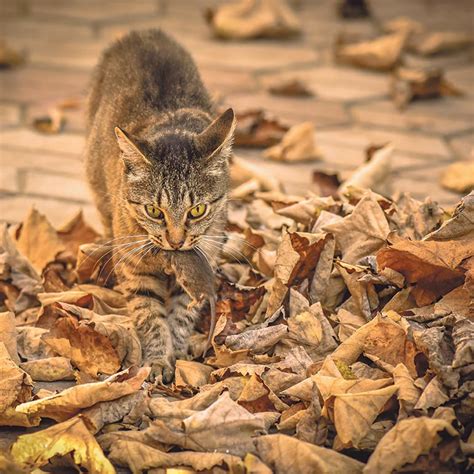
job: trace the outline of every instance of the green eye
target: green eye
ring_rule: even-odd
[[[198,204],[189,210],[188,215],[189,219],[196,219],[203,216],[205,214],[207,207],[205,204]]]
[[[164,215],[162,211],[157,207],[151,204],[147,204],[146,206],[145,204],[145,209],[148,216],[154,219],[163,219]]]

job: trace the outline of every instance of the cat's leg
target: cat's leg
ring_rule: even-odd
[[[180,289],[176,293],[172,294],[167,305],[169,309],[168,318],[169,325],[172,337],[175,354],[176,359],[188,359],[189,353],[189,338],[192,334],[197,321],[200,316],[199,308],[195,307],[188,310],[188,306],[191,301],[190,297]]]
[[[126,275],[126,278],[120,286],[121,291],[126,295],[128,302],[128,309],[135,322],[136,329],[142,345],[144,364],[151,367],[150,379],[170,383],[174,377],[175,353],[173,345],[173,339],[170,327],[167,308],[165,306],[166,290],[166,282],[153,275],[135,273]]]

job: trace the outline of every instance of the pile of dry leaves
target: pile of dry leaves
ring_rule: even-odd
[[[474,192],[464,198],[452,213],[445,212],[428,199],[421,203],[404,194],[392,199],[351,185],[342,185],[336,197],[288,195],[278,191],[249,191],[241,200],[232,202],[218,278],[218,321],[206,359],[201,358],[210,316],[205,314],[192,339],[195,360],[178,360],[172,386],[153,385],[147,382],[148,368],[141,366],[141,347],[123,297],[111,288],[113,281],[109,249],[97,243],[99,236],[77,215],[62,229],[54,229],[45,217],[33,209],[21,226],[2,229],[0,244],[0,292],[5,313],[0,313],[0,426],[26,428],[7,452],[0,453],[0,472],[21,473],[73,463],[92,473],[113,473],[118,465],[134,472],[168,472],[167,468],[180,467],[184,472],[281,473],[388,473],[394,470],[460,472],[472,467],[474,448],[472,429],[474,402]]]

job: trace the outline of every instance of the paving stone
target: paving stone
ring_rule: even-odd
[[[294,78],[298,78],[305,82],[320,98],[324,99],[342,101],[356,101],[365,100],[369,98],[378,98],[387,96],[388,92],[389,82],[388,75],[369,71],[359,70],[354,68],[339,66],[322,66],[324,67],[304,68],[292,68],[291,70],[280,73],[264,75],[260,76],[263,86],[265,87],[277,81],[281,81]]]
[[[73,155],[51,153],[42,151],[10,149],[0,149],[0,169],[12,165],[22,171],[30,171],[34,170],[45,171],[53,171],[57,173],[68,174],[72,176],[78,176],[82,175],[84,168],[83,161]]]
[[[23,191],[27,194],[60,198],[89,203],[91,200],[91,195],[82,173],[78,177],[74,177],[58,174],[53,174],[42,171],[27,171],[23,177],[24,183]]]
[[[277,96],[273,96],[267,93],[260,93],[258,94],[233,94],[226,97],[226,104],[233,107],[238,111],[242,111],[250,109],[263,109],[274,115],[282,121],[291,124],[298,123],[309,120],[314,122],[317,129],[333,125],[348,123],[349,117],[343,106],[336,102],[327,101],[316,98],[292,98]]]
[[[100,1],[92,0],[69,0],[66,2],[59,2],[55,0],[35,0],[31,5],[31,10],[34,15],[42,15],[51,18],[65,20],[107,22],[117,19],[125,19],[140,16],[148,16],[157,14],[159,2],[155,0],[135,0],[131,2],[127,0],[105,0]]]
[[[357,148],[364,148],[372,144],[391,142],[395,145],[395,150],[412,154],[438,156],[445,158],[451,158],[451,153],[447,145],[441,138],[412,133],[405,133],[382,130],[378,130],[357,126],[341,128],[320,131],[317,135],[318,143],[342,143]]]
[[[0,100],[5,101],[15,101],[21,103],[30,103],[46,105],[51,105],[69,98],[83,95],[86,91],[88,83],[90,79],[90,74],[86,72],[49,69],[43,68],[39,66],[26,65],[15,69],[0,72]]]
[[[203,81],[211,94],[217,94],[242,93],[255,92],[258,87],[256,80],[252,73],[241,71],[233,71],[223,70],[217,67],[208,66],[204,66],[199,69]]]
[[[59,226],[68,221],[78,210],[82,209],[86,218],[88,223],[100,231],[101,229],[100,222],[95,206],[65,201],[63,200],[49,199],[37,196],[26,196],[8,196],[0,199],[0,220],[5,222],[14,223],[21,222],[27,214],[29,209],[33,206],[46,215],[53,225]]]
[[[0,178],[0,192],[19,192],[18,183],[18,169],[14,166],[7,165],[1,167]]]
[[[20,107],[18,105],[8,104],[0,104],[0,128],[3,128],[15,126],[19,124],[21,115],[20,111]]]
[[[457,157],[464,160],[474,160],[474,132],[469,134],[464,135],[454,138],[448,142],[454,151]]]
[[[365,104],[355,104],[351,108],[352,117],[358,122],[363,124],[386,128],[401,129],[409,131],[416,131],[433,134],[446,135],[463,132],[472,129],[473,125],[472,121],[463,118],[447,117],[443,115],[432,113],[427,110],[430,104],[420,110],[416,102],[408,105],[406,109],[400,111],[390,100],[384,100],[380,101],[376,101]],[[442,99],[434,99],[433,101],[442,101],[443,105],[451,100],[449,97]]]
[[[20,149],[40,152],[45,151],[56,153],[69,154],[75,156],[80,156],[83,151],[84,145],[84,137],[80,135],[63,133],[55,135],[45,135],[25,128],[6,130],[0,132],[0,147],[7,148]]]
[[[474,95],[473,85],[474,83],[474,66],[472,63],[471,65],[463,67],[450,70],[446,72],[446,76],[454,85],[462,90],[466,94],[470,96]],[[471,63],[474,59],[474,56],[472,59],[471,57]]]

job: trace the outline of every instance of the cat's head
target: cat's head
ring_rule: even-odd
[[[230,155],[235,125],[235,117],[232,109],[228,109],[201,132],[195,133],[182,128],[165,128],[147,139],[136,140],[117,127],[115,131],[121,153],[124,173],[122,203],[126,208],[129,218],[134,219],[156,246],[166,250],[189,250],[198,244],[202,236],[207,235],[207,241],[216,240],[215,229],[221,229],[225,216],[228,185],[228,159]]]

